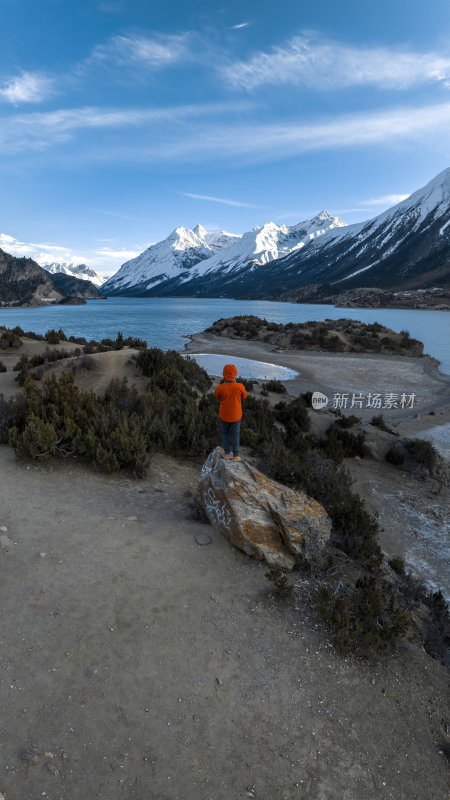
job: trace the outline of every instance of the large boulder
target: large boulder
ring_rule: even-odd
[[[299,559],[309,559],[317,557],[331,534],[331,521],[323,507],[308,495],[291,489],[270,479],[245,461],[236,462],[224,459],[220,448],[216,448],[208,457],[202,468],[198,489],[201,502],[211,523],[222,531],[233,544],[247,554],[272,565],[279,565],[290,570]]]

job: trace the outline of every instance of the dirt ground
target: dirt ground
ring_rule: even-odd
[[[294,573],[300,597],[294,607],[275,601],[265,576],[265,567],[232,548],[220,533],[195,518],[192,496],[202,463],[194,459],[178,460],[154,455],[145,480],[101,474],[73,459],[29,464],[19,461],[9,447],[0,445],[0,533],[12,542],[0,549],[0,602],[3,616],[0,631],[0,791],[7,800],[113,800],[127,796],[133,800],[324,800],[442,800],[447,797],[447,761],[442,748],[448,739],[447,672],[415,642],[403,641],[392,655],[369,663],[338,656],[327,633],[303,599],[309,587]],[[97,355],[93,369],[77,371],[77,383],[98,390],[115,374],[139,383],[129,350]],[[377,487],[377,504],[394,485],[386,472],[385,484],[368,468],[358,474],[363,488]],[[0,392],[15,386],[11,373],[0,374]],[[207,533],[212,542],[199,546],[196,536]],[[403,489],[413,497],[416,485],[407,480]]]
[[[0,523],[7,527],[13,548],[0,552],[1,651],[0,790],[8,800],[96,798],[100,800],[129,797],[135,800],[227,800],[252,796],[264,800],[350,800],[388,798],[416,800],[442,800],[446,795],[446,758],[440,752],[445,736],[445,670],[415,643],[404,642],[390,658],[367,664],[338,656],[322,628],[301,603],[291,610],[273,601],[263,566],[233,549],[215,529],[192,519],[191,499],[185,494],[194,487],[200,464],[155,456],[147,479],[139,481],[96,473],[72,460],[31,466],[18,461],[9,447],[0,446]],[[198,546],[195,536],[206,531],[213,541]]]
[[[308,390],[323,392],[329,399],[328,408],[335,392],[345,393],[362,393],[366,396],[370,393],[381,393],[392,392],[416,395],[412,409],[401,409],[383,410],[383,415],[390,421],[402,421],[419,414],[426,414],[430,411],[448,410],[450,403],[450,376],[438,371],[435,360],[427,356],[421,357],[394,356],[374,354],[330,353],[311,351],[280,350],[275,345],[259,342],[234,339],[203,333],[192,336],[186,346],[186,353],[215,353],[264,361],[280,365],[298,371],[298,378],[286,383],[291,394],[296,395]],[[369,421],[377,411],[372,409],[349,408],[346,413],[353,413],[365,421]]]

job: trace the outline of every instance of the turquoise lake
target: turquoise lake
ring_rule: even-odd
[[[52,328],[62,328],[67,335],[83,336],[88,339],[115,338],[119,330],[124,334],[145,339],[149,346],[159,347],[164,350],[170,349],[183,350],[187,335],[203,331],[217,319],[236,315],[251,314],[279,323],[345,318],[357,319],[369,323],[377,321],[386,326],[398,331],[407,329],[413,337],[424,342],[425,352],[440,360],[440,370],[450,374],[450,312],[388,309],[342,309],[327,305],[296,304],[264,301],[243,301],[223,299],[163,298],[110,298],[106,300],[93,300],[82,306],[58,306],[0,309],[0,324],[10,327],[20,326],[25,330],[31,330],[42,334]]]

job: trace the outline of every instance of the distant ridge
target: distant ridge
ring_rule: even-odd
[[[405,200],[370,220],[348,226],[341,220],[323,211],[315,217],[290,227],[269,222],[239,236],[227,233],[209,234],[199,225],[195,229],[177,228],[165,240],[154,245],[136,258],[126,263],[100,289],[106,295],[137,296],[180,296],[254,298],[274,299],[291,290],[310,285],[328,284],[338,290],[367,286],[392,290],[443,287],[450,287],[450,167]]]

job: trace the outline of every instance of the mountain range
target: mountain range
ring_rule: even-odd
[[[104,281],[94,270],[85,264],[78,264],[74,262],[55,262],[42,264],[40,266],[52,275],[57,275],[62,274],[82,280],[89,281],[98,287],[102,285]]]
[[[164,240],[151,246],[136,258],[123,264],[117,273],[100,287],[104,295],[133,296],[184,296],[276,299],[287,291],[311,285],[327,285],[337,292],[363,286],[391,289],[413,289],[450,285],[450,167],[405,200],[370,220],[350,225],[324,211],[311,219],[292,226],[280,225],[270,222],[240,235],[225,232],[209,233],[200,225],[192,229],[178,227]]]

